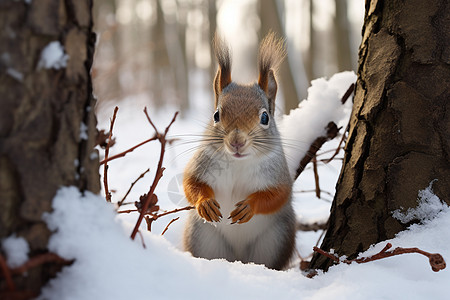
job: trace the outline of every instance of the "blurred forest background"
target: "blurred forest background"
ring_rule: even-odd
[[[93,70],[94,92],[99,101],[97,109],[126,101],[139,101],[155,110],[169,106],[181,111],[195,110],[205,103],[204,99],[211,99],[207,105],[213,106],[212,83],[217,65],[210,47],[214,32],[218,31],[231,47],[233,62],[232,77],[235,82],[248,83],[257,80],[256,60],[259,41],[271,30],[286,38],[288,49],[288,58],[280,68],[279,77],[281,83],[277,104],[279,112],[287,112],[305,98],[310,80],[346,70],[356,70],[358,51],[364,14],[364,1],[358,0],[95,0],[94,5],[94,24],[98,37]]]

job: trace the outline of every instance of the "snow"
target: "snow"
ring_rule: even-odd
[[[285,147],[285,152],[288,162],[290,172],[293,178],[300,161],[305,155],[310,146],[318,136],[326,136],[326,127],[332,120],[338,127],[346,127],[351,112],[352,104],[351,98],[343,106],[340,100],[352,83],[356,82],[356,73],[349,71],[335,74],[328,81],[324,78],[320,78],[312,81],[311,85],[308,89],[308,98],[300,103],[297,109],[291,110],[290,114],[283,117],[279,126],[279,128]]]
[[[24,81],[23,80],[24,75],[20,72],[13,68],[8,68],[6,71],[7,74],[13,78],[20,82]]]
[[[182,250],[182,232],[187,213],[182,212],[159,219],[152,224],[152,232],[148,232],[145,224],[141,224],[142,241],[139,234],[134,242],[129,238],[137,219],[138,214],[115,214],[116,204],[106,203],[104,197],[87,193],[81,195],[74,186],[60,189],[53,202],[53,213],[45,215],[45,220],[54,232],[49,243],[49,249],[67,259],[77,259],[72,265],[65,267],[42,291],[41,299],[190,299],[366,299],[448,299],[446,287],[450,281],[450,274],[447,269],[436,273],[431,271],[427,258],[417,254],[407,254],[365,264],[337,265],[311,279],[306,278],[298,268],[297,260],[288,271],[274,271],[259,265],[194,258]],[[208,108],[197,102],[200,108],[180,116],[170,129],[169,136],[178,140],[166,149],[164,164],[166,169],[156,189],[161,209],[169,210],[187,205],[182,192],[181,181],[184,166],[198,146],[198,135],[202,134],[205,121],[210,119],[214,112],[212,106]],[[308,97],[293,114],[299,114],[297,123],[290,119],[294,127],[284,135],[302,139],[302,145],[316,138],[330,120],[334,120],[339,126],[346,126],[350,106],[343,108],[338,100],[354,80],[352,73],[345,73],[331,78],[315,81]],[[120,201],[133,181],[149,167],[151,171],[136,184],[126,201],[132,203],[147,191],[153,179],[159,155],[159,143],[152,142],[119,159],[109,162],[108,179],[114,202]],[[321,189],[331,194],[322,193],[321,200],[308,191],[315,188],[311,168],[307,167],[295,183],[293,203],[298,219],[303,222],[327,220],[341,163],[335,160],[328,164],[319,164]],[[395,247],[418,247],[426,251],[440,253],[445,258],[450,257],[450,209],[441,203],[441,209],[434,211],[433,218],[425,218],[421,224],[410,225],[409,230],[399,233],[394,239],[374,245],[363,256],[378,252],[389,242]],[[121,102],[114,129],[115,145],[110,152],[111,156],[131,147],[153,136],[154,132],[142,112],[146,99],[137,97]],[[322,232],[298,232],[297,237],[297,249],[302,257],[308,257]],[[163,131],[172,118],[174,110],[168,108],[156,115],[150,106],[149,113],[159,130]],[[424,209],[437,202],[431,187],[417,192]],[[108,128],[114,105],[110,104],[98,115],[100,128]],[[338,142],[336,139],[325,144],[323,151],[335,149]],[[176,217],[181,218],[172,224],[165,235],[160,235],[171,219]],[[341,115],[328,120],[323,114],[333,115],[337,112]],[[131,209],[135,207],[131,204],[119,209]],[[285,140],[285,145],[290,147],[291,140]],[[330,157],[321,153],[320,159]],[[311,127],[316,121],[323,124]]]
[[[83,122],[81,122],[80,125],[80,136],[79,134],[80,139],[85,140],[89,139],[88,138],[88,134],[87,132],[88,130],[88,126]]]
[[[312,279],[308,279],[296,268],[285,271],[274,271],[259,265],[193,258],[176,248],[162,236],[142,230],[145,245],[144,249],[139,238],[133,241],[128,237],[130,232],[121,219],[115,214],[113,205],[106,203],[102,197],[87,192],[83,197],[74,186],[60,189],[53,202],[53,212],[43,218],[54,232],[49,243],[49,249],[68,259],[77,259],[72,265],[64,268],[43,290],[39,299],[143,299],[151,296],[158,299],[269,299],[277,298],[282,299],[448,299],[445,287],[450,279],[450,273],[446,270],[436,273],[431,271],[426,258],[419,255],[409,254],[365,264],[340,265],[332,267],[327,273],[321,273]],[[401,247],[415,246],[441,253],[445,258],[450,256],[449,242],[450,210],[446,209],[421,225],[414,225],[393,239],[374,246],[368,253],[376,253],[388,242]]]
[[[42,50],[40,60],[37,67],[39,69],[45,68],[46,69],[58,69],[65,68],[67,64],[67,60],[69,59],[69,55],[64,53],[64,48],[58,40],[51,42]]]
[[[29,246],[26,240],[22,237],[18,237],[14,234],[2,240],[2,248],[6,256],[8,266],[12,268],[18,267],[24,263],[28,260]]]
[[[403,223],[407,223],[413,220],[425,221],[433,218],[440,212],[448,208],[448,206],[443,202],[435,195],[433,193],[432,186],[434,181],[433,180],[426,189],[419,191],[418,196],[418,206],[415,208],[408,208],[407,212],[402,214],[401,210],[395,210],[393,213],[393,217],[397,219]]]

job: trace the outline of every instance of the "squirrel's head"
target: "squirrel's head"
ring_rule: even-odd
[[[214,47],[219,66],[214,81],[215,103],[215,112],[213,116],[214,131],[222,137],[224,150],[237,159],[257,155],[265,155],[273,150],[275,139],[279,141],[279,135],[274,122],[275,99],[277,91],[276,71],[286,54],[283,40],[276,38],[274,34],[270,33],[262,41],[259,50],[258,64],[259,74],[258,82],[250,85],[243,85],[232,82],[231,77],[231,62],[229,49],[216,35],[214,42]]]

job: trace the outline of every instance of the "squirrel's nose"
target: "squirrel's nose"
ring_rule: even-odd
[[[230,145],[237,151],[245,145],[245,141],[243,142],[237,141],[233,141],[235,142],[231,142]]]

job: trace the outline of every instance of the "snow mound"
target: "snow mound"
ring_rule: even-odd
[[[308,95],[307,99],[302,101],[296,109],[290,111],[289,115],[285,115],[278,124],[284,147],[284,151],[287,159],[291,176],[294,177],[298,164],[305,155],[310,146],[314,141],[318,137],[327,135],[325,129],[329,122],[334,122],[339,127],[345,127],[350,117],[352,106],[352,102],[350,98],[343,106],[340,100],[352,83],[356,82],[356,74],[352,71],[347,71],[333,75],[328,81],[324,78],[320,78],[312,81],[311,85],[308,89]]]
[[[429,186],[425,189],[419,191],[418,196],[418,206],[415,208],[409,208],[404,214],[400,209],[393,211],[393,217],[405,224],[413,220],[418,220],[422,222],[422,223],[430,220],[434,218],[441,212],[447,210],[448,212],[449,207],[446,203],[441,201],[433,192],[432,187],[433,182],[431,182]]]

